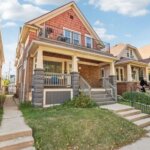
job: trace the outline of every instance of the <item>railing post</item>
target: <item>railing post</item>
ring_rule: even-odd
[[[71,75],[71,82],[73,90],[73,96],[78,96],[79,94],[79,73],[77,72],[72,72]]]
[[[117,77],[114,75],[110,75],[109,77],[109,81],[112,85],[114,87],[113,90],[113,96],[116,102],[117,100]]]

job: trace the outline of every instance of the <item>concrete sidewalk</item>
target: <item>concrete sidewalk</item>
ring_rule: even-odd
[[[34,140],[32,136],[32,129],[27,125],[26,124],[23,117],[21,112],[18,108],[16,104],[13,100],[12,96],[7,96],[4,106],[4,112],[2,122],[0,128],[0,149],[13,150],[20,150],[24,149],[35,150],[34,146],[33,148]]]

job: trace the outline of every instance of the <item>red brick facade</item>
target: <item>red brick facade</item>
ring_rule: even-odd
[[[79,72],[82,77],[91,85],[91,87],[95,88],[100,87],[100,70],[99,66],[95,66],[87,65],[79,64]]]
[[[118,82],[117,85],[117,89],[118,95],[122,95],[124,92],[131,91],[136,91],[137,89],[137,82]]]

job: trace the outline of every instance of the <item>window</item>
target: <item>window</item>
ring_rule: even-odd
[[[64,31],[64,36],[66,37],[66,41],[67,43],[71,43],[72,41],[71,31],[65,30]]]
[[[80,35],[77,33],[73,33],[73,42],[75,45],[79,45],[80,43]]]
[[[85,46],[88,48],[92,48],[92,38],[88,36],[86,36],[85,39]]]
[[[134,58],[133,51],[132,49],[128,50],[127,51],[127,57],[130,58]]]
[[[117,81],[124,81],[124,68],[123,67],[120,67],[116,68]]]
[[[105,71],[103,67],[101,70],[101,77],[104,78],[105,76]]]
[[[69,43],[73,43],[75,45],[79,45],[80,43],[80,39],[81,37],[79,33],[73,31],[67,30],[65,28],[64,33],[65,38],[66,36],[66,42]]]
[[[44,61],[43,65],[44,63],[44,68],[45,72],[58,73],[62,73],[62,63],[60,62],[54,62],[48,61]]]

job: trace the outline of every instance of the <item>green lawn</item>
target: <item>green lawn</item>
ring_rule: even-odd
[[[136,140],[145,134],[145,132],[131,123],[115,115],[108,111],[97,108],[68,108],[60,106],[53,108],[44,109],[36,108],[32,108],[31,106],[23,105],[19,107],[22,111],[26,120],[29,125],[33,130],[33,135],[35,139],[35,145],[38,150],[68,150],[66,149],[73,150],[107,150],[114,149],[134,141]]]

